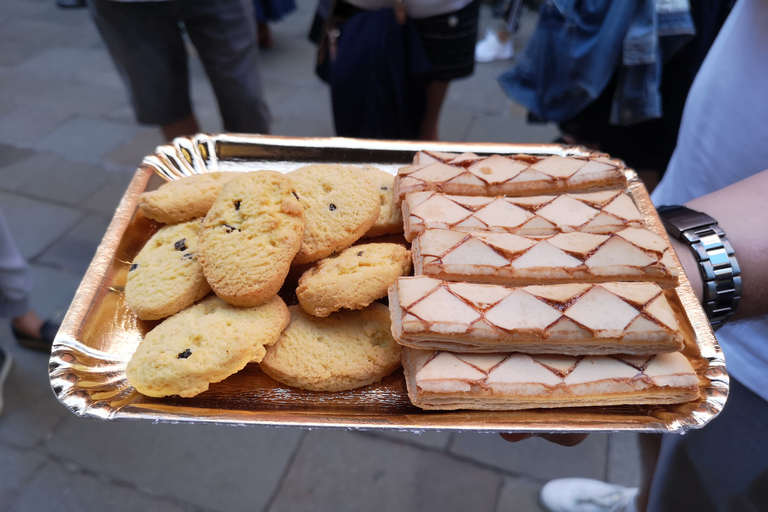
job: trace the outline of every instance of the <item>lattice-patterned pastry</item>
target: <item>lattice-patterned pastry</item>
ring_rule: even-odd
[[[661,288],[655,283],[616,282],[596,284],[581,283],[531,286],[515,288],[484,284],[442,281],[425,276],[400,277],[388,292],[393,335],[400,344],[414,348],[484,353],[506,351],[570,355],[627,353],[632,354],[654,354],[682,350],[683,338],[676,315]]]
[[[405,236],[410,242],[422,229],[439,228],[463,231],[483,231],[506,232],[530,236],[544,236],[576,231],[601,234],[616,232],[628,227],[645,227],[645,220],[630,197],[622,188],[596,192],[522,197],[481,197],[446,195],[433,192],[419,192],[408,195],[402,203]]]
[[[674,262],[671,248],[665,240],[646,229],[627,228],[615,234],[601,235],[577,232],[563,233],[544,238],[525,237],[509,233],[477,232],[471,233],[439,229],[429,229],[423,232],[413,241],[412,250],[415,272],[445,280],[481,282],[509,285],[574,282],[635,281],[647,281],[656,282],[665,287],[674,287],[677,283],[678,270]]]
[[[580,357],[556,355],[530,355],[518,353],[486,354],[467,354],[409,349],[403,351],[403,364],[409,396],[412,403],[420,408],[451,410],[459,409],[514,410],[536,408],[603,406],[626,404],[667,404],[688,402],[698,397],[698,377],[688,359],[680,352],[646,356],[613,355]]]
[[[414,164],[400,169],[395,181],[395,198],[398,203],[407,195],[413,192],[429,190],[454,194],[487,196],[504,195],[517,196],[575,190],[595,189],[624,186],[626,182],[624,168],[619,161],[610,159],[604,155],[586,156],[582,157],[540,156],[520,154],[507,156],[497,155],[481,157],[473,153],[466,153],[458,155],[446,153],[429,153],[419,152],[414,158]]]

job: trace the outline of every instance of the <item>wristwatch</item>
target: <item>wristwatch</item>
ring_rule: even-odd
[[[718,225],[716,220],[705,214],[682,206],[660,206],[657,210],[666,230],[670,236],[688,245],[696,257],[704,284],[703,295],[703,306],[712,326],[715,331],[731,318],[739,305],[742,288],[740,269],[732,248],[723,231]]]

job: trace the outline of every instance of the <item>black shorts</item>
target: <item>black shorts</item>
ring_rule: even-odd
[[[447,81],[470,76],[474,70],[475,58],[474,54],[477,41],[479,13],[479,0],[473,0],[470,4],[455,12],[414,20],[415,25],[422,38],[428,58],[432,67],[432,78],[437,81]]]

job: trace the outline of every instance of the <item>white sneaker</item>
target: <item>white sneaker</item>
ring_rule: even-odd
[[[636,499],[639,489],[608,484],[597,480],[578,478],[566,478],[549,481],[541,490],[540,495],[541,504],[552,512],[637,512]]]
[[[483,39],[476,44],[475,55],[476,62],[484,63],[499,60],[506,60],[512,58],[514,51],[513,43],[510,38],[505,42],[501,42],[495,31],[489,29]]]

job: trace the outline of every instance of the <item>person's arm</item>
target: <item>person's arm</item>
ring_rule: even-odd
[[[739,319],[768,313],[768,169],[759,173],[719,190],[686,203],[687,207],[707,214],[716,220],[733,247],[735,256],[740,266],[743,286],[741,301],[733,319]],[[672,244],[697,296],[701,301],[703,290],[701,277],[696,260],[690,248],[677,240],[672,239]]]

